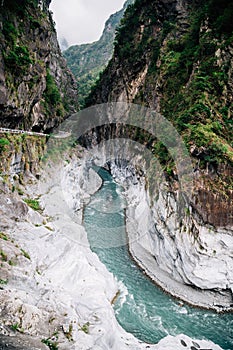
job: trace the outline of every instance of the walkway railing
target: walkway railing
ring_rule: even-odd
[[[13,129],[4,128],[0,128],[0,133],[4,133],[19,134],[24,134],[34,136],[39,136],[44,137],[48,136],[48,135],[41,133],[29,131]]]

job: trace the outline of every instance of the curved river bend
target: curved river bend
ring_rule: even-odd
[[[126,243],[126,234],[124,224],[125,219],[124,210],[125,204],[121,186],[115,183],[110,174],[106,171],[100,168],[99,173],[103,180],[103,185],[96,194],[92,196],[91,201],[85,209],[84,216],[84,222],[90,244],[93,251],[98,255],[100,259],[115,276],[120,283],[121,287],[121,293],[115,305],[115,312],[118,321],[125,330],[133,334],[140,340],[150,343],[156,343],[168,334],[175,335],[182,333],[197,339],[208,339],[219,345],[226,350],[233,350],[233,314],[219,314],[209,311],[201,310],[184,305],[182,305],[156,287],[142,272],[131,259],[126,244],[119,246],[114,243],[120,241]]]

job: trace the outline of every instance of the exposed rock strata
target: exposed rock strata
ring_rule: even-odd
[[[165,290],[175,296],[193,305],[215,310],[219,312],[226,311],[233,311],[233,249],[233,232],[231,228],[217,228],[212,225],[207,225],[189,203],[189,207],[180,202],[179,196],[183,197],[179,190],[175,192],[170,190],[170,185],[164,180],[159,182],[158,187],[152,189],[148,188],[148,174],[146,174],[145,161],[140,155],[132,157],[132,148],[127,148],[122,140],[114,141],[108,141],[101,143],[92,150],[90,150],[92,161],[99,166],[104,165],[109,169],[114,178],[124,186],[128,204],[126,212],[126,222],[129,239],[129,249],[136,261],[148,274],[151,278]]]
[[[177,201],[173,193],[167,193],[166,188],[160,188],[159,197],[151,209],[148,193],[139,185],[131,185],[126,193],[129,201],[129,207],[127,211],[127,225],[130,243],[129,248],[131,253],[140,266],[147,272],[149,276],[165,290],[175,296],[193,305],[220,311],[233,311],[233,302],[232,293],[233,277],[232,273],[233,263],[233,244],[232,231],[225,229],[217,229],[210,225],[206,226],[198,216],[188,214],[181,219],[177,211]]]
[[[23,195],[32,198],[40,196],[41,212],[36,212],[27,206],[18,195],[9,191],[5,184],[1,183],[1,217],[5,236],[0,238],[1,249],[7,257],[2,263],[1,278],[8,282],[2,286],[0,310],[1,320],[1,334],[16,336],[11,327],[17,324],[17,330],[40,340],[45,339],[58,344],[60,349],[70,349],[85,350],[90,349],[137,350],[146,349],[165,350],[175,346],[177,350],[182,350],[184,341],[190,349],[194,342],[184,335],[164,338],[158,345],[144,344],[128,334],[117,324],[111,303],[119,287],[116,281],[99,260],[90,250],[85,231],[81,225],[83,204],[88,201],[89,193],[93,193],[102,183],[92,170],[88,171],[87,165],[74,155],[73,158],[67,158],[69,164],[62,162],[53,168],[49,167],[46,171],[45,181],[41,180],[39,188],[33,177],[29,179],[31,183]],[[220,350],[219,346],[207,341],[196,340],[200,347]],[[19,204],[13,206],[18,209],[9,218],[9,205],[14,202]],[[25,350],[29,350],[27,343],[28,337],[24,342]],[[83,161],[86,156],[82,154]],[[30,349],[34,346],[32,342]],[[16,350],[20,348],[15,345]]]
[[[13,178],[17,179],[21,178],[22,181],[23,174],[28,174],[33,173],[34,175],[38,175],[42,158],[45,153],[46,147],[46,136],[37,136],[22,134],[17,134],[11,135],[7,133],[0,133],[0,139],[5,141],[7,143],[0,151],[0,170],[1,176],[5,176],[9,183],[10,182],[14,183]]]

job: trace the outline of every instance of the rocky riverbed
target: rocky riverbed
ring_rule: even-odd
[[[219,350],[219,346],[204,340],[193,340],[184,335],[174,337],[168,336],[156,345],[145,344],[123,330],[117,322],[111,305],[119,289],[119,285],[112,274],[108,272],[95,254],[91,252],[85,231],[82,225],[82,207],[89,199],[90,194],[95,192],[102,183],[93,170],[87,170],[84,160],[86,155],[80,153],[63,161],[54,163],[45,169],[40,182],[28,173],[23,182],[15,182],[13,193],[1,178],[1,191],[0,204],[1,226],[0,248],[1,252],[0,329],[0,349],[5,349],[7,345],[9,349],[42,349],[53,346],[59,349],[96,350],[152,349],[163,350],[174,348],[177,350],[201,348]]]

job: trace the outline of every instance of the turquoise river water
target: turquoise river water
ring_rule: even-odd
[[[116,246],[115,241],[119,238],[120,241],[124,241],[126,234],[124,225],[125,217],[124,212],[125,202],[122,193],[122,188],[114,182],[111,176],[107,171],[100,169],[99,174],[103,180],[103,185],[98,192],[93,195],[89,204],[86,206],[84,214],[84,223],[88,234],[88,238],[92,249],[98,255],[100,259],[115,276],[120,283],[121,287],[121,293],[115,305],[115,313],[118,321],[125,330],[133,334],[139,339],[149,343],[156,343],[168,334],[175,335],[182,333],[197,339],[206,339],[211,340],[226,350],[233,350],[233,314],[220,314],[183,305],[163,292],[152,283],[143,273],[132,260],[128,252],[127,245]]]

